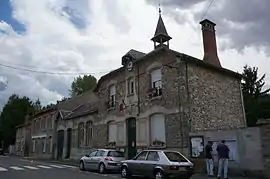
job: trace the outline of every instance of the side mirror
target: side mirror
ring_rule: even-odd
[[[89,157],[91,157],[87,154],[84,156]]]

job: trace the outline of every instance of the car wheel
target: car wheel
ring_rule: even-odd
[[[124,178],[128,178],[128,175],[129,177],[127,166],[126,168],[125,166],[121,168],[121,177]]]
[[[164,175],[162,171],[161,170],[157,170],[155,173],[155,179],[164,179]]]
[[[99,173],[101,174],[105,173],[105,171],[106,169],[104,164],[102,162],[99,166]]]
[[[84,162],[82,161],[80,161],[79,168],[80,170],[84,171],[85,170],[84,166]]]

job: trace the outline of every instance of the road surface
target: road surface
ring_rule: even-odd
[[[16,157],[4,156],[0,156],[0,179],[62,179],[60,178],[69,179],[121,179],[120,174],[100,174],[93,172],[84,171],[80,171],[77,166],[68,165],[62,164],[57,164],[53,162],[33,161],[26,159]],[[196,175],[191,178],[194,179],[207,179],[208,177],[200,175]],[[247,177],[230,177],[230,179],[252,179]]]
[[[93,172],[80,171],[76,166],[56,164],[54,163],[43,162],[33,161],[26,160],[15,157],[4,156],[0,156],[0,179],[58,179],[62,178],[69,179],[105,179],[120,179],[120,176],[117,174],[103,174],[103,175]]]

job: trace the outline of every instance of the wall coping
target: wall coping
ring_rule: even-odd
[[[265,125],[270,124],[270,119],[259,119],[256,124],[259,125]]]

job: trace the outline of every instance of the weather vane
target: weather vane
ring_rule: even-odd
[[[159,13],[161,16],[161,11],[160,2],[159,5]]]

